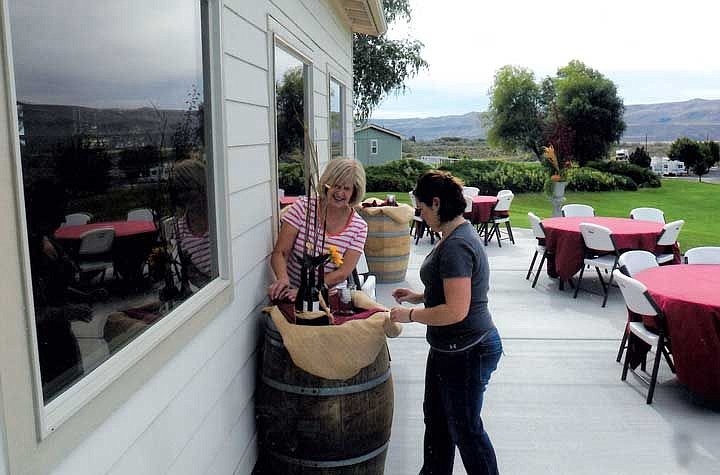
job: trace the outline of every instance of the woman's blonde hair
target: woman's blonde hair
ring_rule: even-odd
[[[353,192],[349,201],[349,205],[353,207],[359,204],[365,194],[366,186],[366,178],[363,166],[360,162],[352,158],[340,157],[331,159],[320,178],[320,183],[321,197],[325,198],[327,190],[338,184],[349,184],[353,186]]]

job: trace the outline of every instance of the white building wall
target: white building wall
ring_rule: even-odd
[[[313,131],[321,162],[328,161],[327,71],[329,66],[351,79],[352,35],[326,0],[226,0],[222,13],[224,113],[226,122],[215,127],[224,127],[226,135],[225,157],[228,162],[229,213],[235,297],[233,303],[212,322],[179,354],[135,394],[53,471],[55,475],[110,474],[249,474],[256,460],[253,392],[256,363],[256,346],[260,337],[259,308],[264,303],[266,286],[270,283],[269,258],[273,240],[272,177],[271,96],[269,75],[272,71],[268,47],[268,14],[313,52]],[[351,111],[352,84],[348,80],[345,106]],[[346,129],[352,131],[352,113],[347,113]],[[348,134],[348,154],[352,155],[352,135]]]

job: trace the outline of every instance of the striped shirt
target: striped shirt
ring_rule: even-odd
[[[178,218],[178,241],[182,252],[190,261],[196,269],[207,277],[211,276],[211,256],[209,231],[205,231],[203,234],[197,235],[192,233],[187,223],[185,214]]]
[[[303,254],[303,246],[306,241],[313,242],[317,239],[318,245],[322,245],[322,224],[318,223],[318,229],[306,229],[305,216],[308,203],[307,197],[302,196],[294,204],[289,207],[282,217],[282,221],[298,230],[298,234],[293,245],[292,254],[287,261],[287,270],[291,286],[299,288],[301,280],[301,258]],[[335,246],[343,257],[348,249],[362,253],[367,236],[367,224],[355,211],[351,209],[351,213],[342,231],[336,234],[325,233],[324,254],[329,253],[329,246]],[[337,270],[337,266],[329,260],[325,266],[325,274]],[[315,206],[312,206],[310,217],[310,226],[314,222],[315,214]],[[314,198],[311,203],[315,203]]]

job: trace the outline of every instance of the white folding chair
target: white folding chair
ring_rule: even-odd
[[[491,216],[488,222],[481,225],[479,235],[485,234],[484,243],[486,247],[494,234],[496,236],[499,247],[501,247],[501,239],[500,224],[505,224],[508,238],[514,245],[515,243],[510,222],[509,209],[514,198],[514,194],[508,190],[501,190]]]
[[[684,224],[684,220],[678,220],[665,224],[661,233],[658,238],[657,245],[660,246],[670,246],[674,245]],[[657,263],[662,264],[673,261],[675,257],[673,253],[662,253],[657,255],[656,254]]]
[[[92,214],[83,212],[76,213],[72,213],[65,216],[65,222],[60,226],[82,225],[86,224],[92,220]]]
[[[480,195],[479,194],[480,189],[476,187],[463,186],[463,195],[472,197]]]
[[[115,230],[111,227],[105,227],[103,228],[98,228],[84,232],[80,237],[81,242],[78,253],[78,265],[81,276],[89,274],[102,272],[101,281],[104,281],[105,273],[108,267],[112,267],[113,263],[108,254],[112,248],[115,236]]]
[[[537,269],[535,277],[532,284],[532,288],[535,287],[544,263],[548,256],[547,248],[541,242],[541,239],[543,243],[546,236],[540,218],[531,212],[528,212],[528,217],[534,237],[536,238],[537,242],[532,260],[525,279],[528,280],[532,272],[538,254],[541,254],[541,260]]]
[[[618,262],[619,270],[626,275],[632,277],[641,271],[659,266],[655,256],[653,253],[643,250],[632,250],[624,253],[620,256]],[[626,330],[623,336],[617,356],[616,361],[621,362],[622,354],[626,346],[628,330],[626,325]]]
[[[152,211],[146,208],[137,208],[139,209],[134,209],[128,212],[127,217],[127,221],[154,221],[154,217]]]
[[[658,222],[665,224],[665,218],[664,213],[660,210],[656,208],[644,207],[639,207],[631,210],[630,215],[631,219],[644,220]]]
[[[593,207],[588,205],[580,204],[569,204],[562,206],[561,211],[563,217],[595,217],[595,212]]]
[[[584,260],[584,264],[580,272],[578,284],[575,290],[573,298],[577,298],[583,277],[585,266],[594,266],[603,288],[604,295],[602,307],[605,307],[613,277],[612,272],[618,267],[619,251],[616,246],[610,229],[606,227],[589,223],[580,223],[579,227],[584,241],[586,256]],[[607,284],[601,275],[600,268],[608,269],[611,273]]]
[[[634,357],[635,346],[632,339],[638,338],[655,349],[655,357],[646,402],[651,405],[656,384],[660,360],[660,355],[664,356],[671,370],[675,373],[675,368],[669,353],[669,337],[666,333],[666,322],[663,314],[648,292],[644,284],[615,270],[614,275],[620,289],[628,309],[641,316],[655,317],[656,331],[651,331],[641,322],[628,322],[628,348],[625,355],[621,379],[625,382],[630,364],[630,359]]]
[[[710,246],[703,246],[690,249],[684,255],[686,264],[711,264],[720,265],[720,247]]]
[[[363,251],[361,254],[353,273],[353,278],[358,289],[364,291],[372,300],[376,300],[376,276],[371,274]]]

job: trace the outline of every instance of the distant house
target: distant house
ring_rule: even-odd
[[[402,144],[402,134],[373,124],[355,130],[355,157],[362,162],[364,166],[379,165],[401,158]]]

